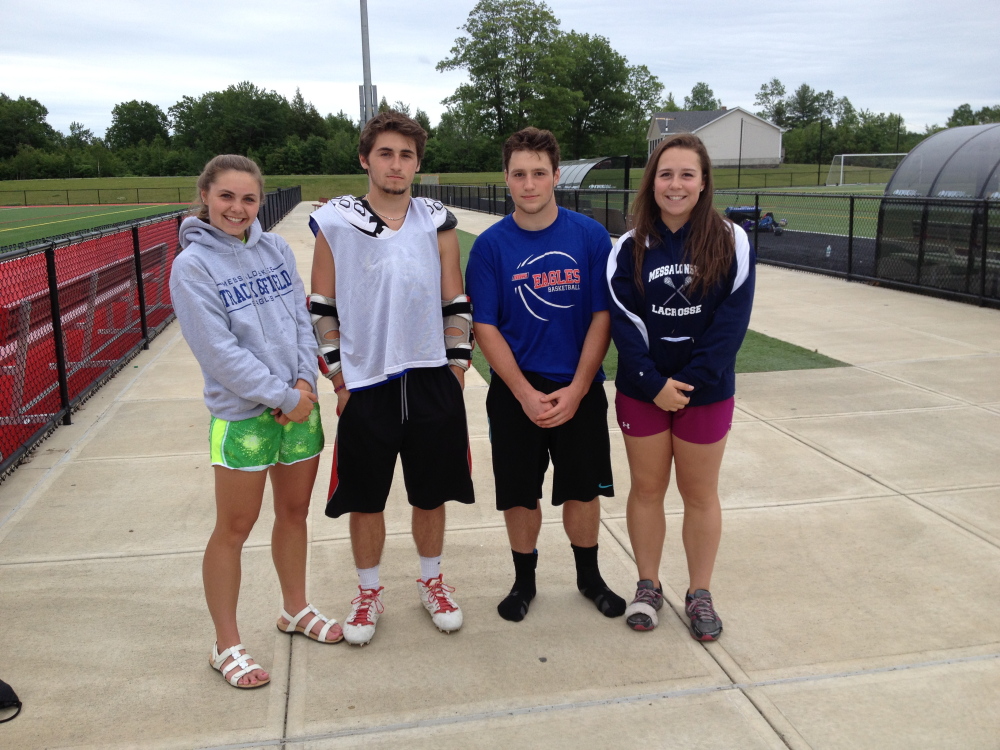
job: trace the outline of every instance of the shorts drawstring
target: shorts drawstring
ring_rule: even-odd
[[[400,379],[401,385],[401,424],[405,422],[408,417],[408,403],[406,381],[409,373],[404,373]]]

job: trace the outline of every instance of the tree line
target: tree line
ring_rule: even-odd
[[[539,0],[480,0],[470,13],[447,57],[437,64],[438,71],[465,70],[469,80],[443,101],[446,108],[435,128],[424,110],[402,101],[380,103],[380,109],[394,108],[416,118],[430,134],[422,167],[423,172],[471,172],[500,170],[500,144],[509,134],[529,124],[552,130],[559,139],[566,159],[630,154],[639,166],[647,155],[646,135],[651,115],[657,111],[718,110],[722,105],[706,82],[697,82],[681,106],[644,64],[631,64],[604,36],[564,31],[549,7]],[[323,115],[297,91],[292,100],[247,81],[196,97],[186,96],[164,112],[159,106],[139,99],[115,105],[111,125],[102,139],[78,121],[71,123],[68,135],[54,130],[46,121],[48,111],[41,102],[22,96],[16,100],[0,92],[0,179],[117,176],[165,176],[197,174],[207,160],[217,153],[242,153],[256,160],[267,174],[360,174],[357,154],[359,123],[343,112]],[[847,98],[803,84],[790,92],[778,78],[772,78],[754,95],[755,114],[783,128],[786,163],[828,163],[834,154],[905,152],[941,127],[932,125],[919,132],[908,131],[901,115],[858,109]],[[1000,121],[1000,105],[974,111],[968,103],[956,107],[946,127]]]

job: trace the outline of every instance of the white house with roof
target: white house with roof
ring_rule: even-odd
[[[660,112],[653,114],[647,134],[649,155],[666,136],[682,132],[695,134],[704,142],[714,167],[759,166],[778,166],[782,160],[782,128],[739,107],[710,111],[692,111]]]

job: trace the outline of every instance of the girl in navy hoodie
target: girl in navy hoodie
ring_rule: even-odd
[[[619,239],[608,260],[607,275],[611,296],[612,336],[619,353],[616,406],[632,477],[627,506],[627,523],[640,577],[635,598],[625,612],[628,625],[637,630],[653,630],[663,599],[659,568],[665,534],[664,500],[673,464],[684,507],[682,535],[690,579],[685,602],[693,637],[699,640],[717,640],[723,628],[708,591],[721,533],[721,510],[718,492],[719,472],[734,409],[735,359],[748,327],[753,297],[755,256],[744,231],[714,211],[711,163],[705,146],[697,136],[683,134],[663,140],[650,157],[632,210],[632,229]]]
[[[209,442],[215,480],[216,524],[205,551],[203,573],[206,596],[217,639],[209,662],[236,688],[256,688],[268,683],[270,675],[252,659],[241,642],[235,616],[240,586],[242,548],[260,512],[267,476],[272,480],[275,518],[270,547],[285,606],[276,624],[283,632],[300,633],[320,642],[333,643],[344,637],[336,621],[323,617],[305,599],[305,584],[308,507],[324,439],[316,394],[317,350],[304,290],[291,249],[279,235],[262,232],[257,215],[264,196],[262,175],[254,162],[237,154],[212,158],[197,181],[200,202],[195,215],[186,218],[179,229],[182,251],[173,263],[170,281],[172,302],[184,336],[203,372],[205,403],[211,415]]]

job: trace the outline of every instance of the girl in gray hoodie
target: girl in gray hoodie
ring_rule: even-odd
[[[273,486],[275,520],[272,535],[272,554],[282,591],[284,608],[276,624],[280,630],[330,644],[342,639],[341,627],[308,604],[305,595],[306,517],[323,441],[316,387],[317,351],[304,289],[290,247],[280,236],[262,232],[256,217],[263,197],[263,179],[256,164],[243,156],[225,155],[211,159],[197,182],[200,201],[196,214],[185,219],[180,228],[181,252],[173,263],[169,288],[181,330],[203,372],[205,402],[210,414],[210,447],[215,476],[217,521],[205,551],[203,570],[206,597],[217,635],[210,662],[235,688],[256,688],[268,683],[269,675],[246,651],[239,636],[236,614],[241,574],[240,553],[261,509],[267,475]]]

